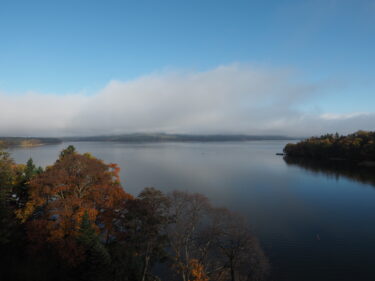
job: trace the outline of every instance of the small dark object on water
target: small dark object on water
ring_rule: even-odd
[[[284,156],[286,154],[284,153],[276,153],[276,155],[280,156]]]

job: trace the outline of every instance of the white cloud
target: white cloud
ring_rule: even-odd
[[[320,115],[321,118],[325,120],[344,120],[356,118],[363,116],[371,116],[371,113],[359,112],[352,112],[354,113],[343,114],[327,113]]]
[[[63,96],[31,93],[15,97],[0,93],[0,135],[27,135],[50,136],[113,134],[136,132],[204,133],[284,134],[289,135],[307,135],[338,131],[343,133],[362,129],[374,129],[375,117],[372,113],[357,113],[349,115],[317,114],[297,111],[298,106],[308,103],[310,98],[319,92],[321,86],[302,82],[293,72],[286,69],[274,69],[256,68],[244,65],[236,64],[227,66],[222,66],[206,72],[188,72],[155,74],[146,76],[128,82],[112,81],[103,89],[94,95],[88,96],[80,94]]]
[[[40,94],[31,92],[23,95],[10,96],[0,92],[0,135],[5,136],[33,136],[38,135],[42,136],[53,135],[61,135],[65,131],[70,129],[66,127],[72,116],[77,115],[87,102],[87,97],[79,95],[68,95],[62,96],[47,94]]]

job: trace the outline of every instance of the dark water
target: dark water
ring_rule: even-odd
[[[125,190],[135,195],[144,187],[153,186],[166,192],[175,189],[204,193],[216,206],[223,206],[241,213],[246,216],[260,239],[271,262],[273,280],[375,280],[375,202],[374,171],[362,172],[349,168],[345,170],[294,161],[286,161],[274,153],[282,151],[285,141],[254,141],[237,143],[171,143],[149,144],[97,143],[73,143],[80,152],[89,152],[108,162],[118,163],[122,169],[121,176]],[[31,156],[38,165],[46,166],[53,163],[61,150],[69,144],[65,143],[60,145],[55,145],[26,149],[16,149],[11,152],[17,162],[24,162]]]

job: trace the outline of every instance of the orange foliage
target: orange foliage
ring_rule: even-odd
[[[75,243],[83,215],[87,212],[89,219],[98,233],[103,235],[108,240],[113,234],[113,225],[117,212],[127,200],[132,199],[131,195],[123,191],[119,179],[119,167],[115,164],[108,164],[87,154],[83,155],[76,153],[71,153],[60,157],[53,166],[48,167],[47,170],[30,181],[30,199],[25,208],[16,214],[23,222],[28,220],[29,238],[33,241],[47,241],[53,243],[61,255],[71,263],[76,263],[82,253]]]
[[[195,278],[190,281],[209,281],[209,279],[207,276],[205,272],[204,267],[197,259],[191,259],[189,263],[190,271],[193,278]]]

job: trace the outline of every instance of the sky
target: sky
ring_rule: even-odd
[[[0,0],[0,136],[57,136],[118,134],[138,132],[195,133],[232,133],[301,136],[315,135],[331,132],[348,133],[359,130],[375,130],[375,0],[314,0],[222,1],[218,0],[130,1],[84,1],[34,1]]]

